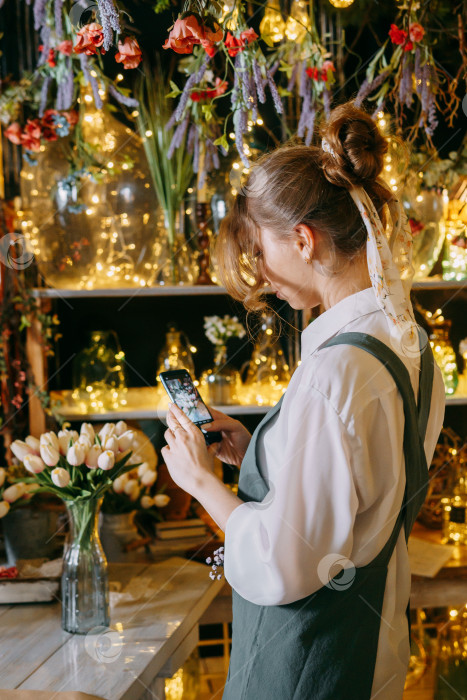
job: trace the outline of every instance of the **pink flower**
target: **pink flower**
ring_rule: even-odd
[[[101,48],[104,41],[104,35],[102,26],[95,22],[94,22],[82,27],[77,33],[77,43],[73,48],[75,53],[79,54],[84,53],[89,56],[97,55],[97,48]],[[105,52],[102,48],[100,53],[104,54]]]
[[[245,42],[251,43],[257,39],[258,37],[257,33],[255,32],[253,28],[249,28],[246,30],[242,31],[240,35],[240,39],[244,42],[247,41]]]
[[[61,53],[67,56],[71,56],[73,49],[73,44],[71,40],[63,40],[56,48],[56,50]]]
[[[34,152],[38,152],[40,148],[41,127],[40,122],[37,118],[33,120],[28,120],[23,132],[21,136],[21,145],[27,150]]]
[[[176,52],[182,54],[191,54],[193,50],[193,46],[199,44],[205,39],[204,30],[195,15],[190,15],[182,19],[178,18],[175,22],[163,47],[165,49],[171,48]]]
[[[123,63],[124,69],[132,69],[138,66],[142,59],[142,53],[138,43],[134,38],[126,37],[123,42],[118,42],[118,51],[114,59],[119,63]]]
[[[416,22],[409,25],[409,34],[411,41],[415,42],[419,42],[423,39],[425,32],[423,26]]]
[[[17,122],[13,122],[5,131],[5,135],[8,140],[13,143],[17,145],[21,144],[21,140],[22,130],[20,124]]]

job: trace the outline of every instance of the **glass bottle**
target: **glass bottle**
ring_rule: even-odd
[[[454,394],[458,385],[458,372],[455,352],[450,341],[449,330],[452,322],[443,320],[442,324],[432,327],[432,332],[429,337],[435,360],[441,370],[445,387],[445,391],[447,396]]]
[[[227,346],[224,344],[215,346],[215,351],[214,364],[213,368],[204,372],[201,378],[201,386],[206,392],[209,403],[220,406],[229,405],[235,405],[239,403],[240,373],[235,369],[229,365],[227,358]]]
[[[72,633],[85,634],[97,626],[108,626],[110,622],[107,562],[99,537],[98,528],[98,517],[103,498],[90,498],[79,501],[65,501],[70,523],[70,532],[69,541],[64,553],[62,578],[61,579],[62,605],[62,629]]]
[[[443,542],[449,544],[467,544],[467,520],[466,516],[467,508],[467,463],[461,458],[458,463],[456,476],[452,486],[450,495],[443,498],[442,502],[444,506],[443,529]]]
[[[435,675],[435,684],[434,700],[456,700],[467,697],[467,609],[465,605],[461,610],[450,610],[450,618],[440,631],[438,639],[438,651]]]
[[[260,24],[260,29],[261,35],[269,37],[273,43],[277,43],[283,40],[285,29],[285,23],[281,14],[279,2],[276,0],[272,0],[266,4],[263,18]]]
[[[126,405],[126,396],[127,390],[124,366],[125,356],[121,349],[116,331],[101,331],[97,330],[91,332],[89,346],[81,351],[75,358],[73,364],[73,399],[82,403],[84,411],[99,411],[114,410]]]
[[[158,356],[158,366],[157,375],[161,372],[182,369],[186,369],[194,379],[195,371],[192,353],[197,350],[190,344],[186,335],[177,328],[175,324],[171,324],[168,328],[165,344]]]
[[[266,312],[261,316],[261,325],[249,364],[245,384],[250,404],[273,404],[277,402],[286,389],[290,379],[290,371],[279,343],[275,326],[275,314]]]

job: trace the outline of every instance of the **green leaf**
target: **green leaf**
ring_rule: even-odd
[[[201,109],[204,116],[207,122],[209,122],[212,118],[213,117],[212,113],[212,109],[211,105],[202,105]]]
[[[227,151],[229,150],[229,146],[226,135],[224,134],[213,142],[213,145],[222,147]]]
[[[272,39],[273,35],[272,33],[267,33],[269,34],[263,33],[260,38],[271,48],[274,48],[274,43]]]
[[[292,92],[288,91],[285,87],[279,86],[278,87],[278,92],[281,97],[284,97],[292,95]]]
[[[168,98],[174,98],[181,94],[181,91],[175,83],[171,80],[169,81],[172,89],[172,91],[165,96]]]

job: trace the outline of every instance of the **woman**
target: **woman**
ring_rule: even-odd
[[[233,590],[233,644],[224,700],[341,700],[398,700],[402,696],[409,655],[408,609],[410,577],[406,540],[427,491],[428,470],[444,417],[444,387],[439,369],[433,365],[429,344],[415,323],[409,298],[411,235],[403,210],[380,178],[388,145],[370,117],[349,103],[334,109],[325,128],[321,148],[291,144],[261,158],[223,225],[217,246],[220,269],[228,291],[250,309],[261,308],[260,293],[265,282],[296,310],[324,306],[324,311],[302,334],[301,361],[282,400],[267,415],[252,437],[239,422],[213,410],[214,422],[207,428],[222,431],[222,443],[207,450],[202,435],[172,404],[163,455],[174,480],[202,504],[225,532],[224,573]],[[214,451],[223,461],[241,466],[238,497],[231,493],[211,471]]]

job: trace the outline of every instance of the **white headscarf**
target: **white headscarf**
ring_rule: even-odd
[[[391,225],[389,239],[371,199],[363,187],[352,187],[349,192],[359,211],[367,231],[367,242],[366,247],[368,271],[378,304],[388,320],[391,332],[391,341],[397,351],[412,357],[420,354],[419,337],[410,297],[410,292],[414,271],[412,264],[412,251],[413,239],[409,222],[399,201],[395,197],[388,203]],[[323,138],[322,149],[336,157],[329,143]]]

